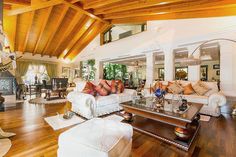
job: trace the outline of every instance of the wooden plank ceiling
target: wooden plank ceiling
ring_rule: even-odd
[[[4,30],[6,33],[10,42],[10,45],[13,51],[19,51],[23,53],[28,52],[34,55],[37,54],[53,56],[60,58],[68,59],[72,60],[100,33],[111,27],[112,24],[133,23],[138,23],[150,20],[176,19],[185,18],[211,17],[236,15],[236,0],[4,0]]]

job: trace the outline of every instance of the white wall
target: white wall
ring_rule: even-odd
[[[164,51],[165,54],[170,53],[174,48],[185,47],[197,47],[201,43],[206,40],[225,37],[226,38],[236,39],[236,16],[227,16],[229,17],[212,18],[192,19],[174,20],[152,21],[147,21],[147,31],[110,43],[100,46],[100,36],[97,36],[77,57],[75,61],[77,62],[81,60],[94,59],[98,61],[111,59],[128,56],[134,56],[139,54],[148,53],[153,53],[153,51]],[[221,49],[221,83],[227,90],[236,89],[236,63],[231,60],[236,58],[236,47],[232,47],[233,43],[229,43],[232,45]],[[165,79],[170,79],[172,76],[174,67],[172,67],[172,70],[168,69],[166,76],[169,76]],[[224,45],[221,41],[220,46]],[[170,58],[167,58],[166,61],[170,60]]]

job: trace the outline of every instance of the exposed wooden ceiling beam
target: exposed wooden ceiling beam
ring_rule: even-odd
[[[107,28],[111,27],[111,25],[103,24],[102,25],[95,28],[94,28],[93,32],[89,35],[82,41],[80,42],[83,42],[79,44],[79,41],[78,44],[76,44],[73,50],[72,49],[70,55],[68,55],[68,57],[71,61],[72,60],[87,46],[99,33],[104,32]]]
[[[36,10],[45,8],[56,5],[61,4],[65,1],[63,0],[53,0],[49,1],[43,2],[39,4],[35,4],[30,6],[25,7],[13,10],[7,12],[7,15],[10,16],[20,14],[27,12],[33,11]]]
[[[81,37],[80,35],[80,37],[76,42],[75,44],[74,43],[70,50],[69,49],[67,53],[64,57],[65,60],[72,52],[71,50],[72,50],[75,45],[79,44],[80,44],[80,42],[86,38],[86,36],[90,34],[95,27],[96,29],[96,25],[97,27],[99,23],[100,25],[100,21],[94,21],[89,27],[83,34]]]
[[[26,50],[27,44],[29,40],[30,33],[32,29],[33,20],[35,15],[35,11],[32,11],[29,19],[26,20],[29,20],[29,24],[27,32],[24,43],[22,51],[23,55],[24,54]]]
[[[146,8],[146,9],[133,10],[122,12],[113,13],[104,15],[104,19],[113,19],[130,17],[145,16],[149,15],[153,15],[169,13],[180,12],[197,10],[201,9],[202,10],[212,9],[216,8],[220,8],[224,7],[228,5],[235,5],[236,3],[236,1],[234,0],[214,0],[210,1],[206,0],[197,0],[199,1],[195,1],[184,3],[178,4],[169,6],[157,7]]]
[[[51,13],[53,8],[53,6],[52,6],[48,8],[47,7],[47,12],[45,18],[44,16],[44,21],[42,21],[42,25],[39,32],[40,32],[38,36],[37,37],[37,41],[34,48],[33,53],[34,56],[36,53],[41,40],[43,37],[43,33],[45,29],[49,19]]]
[[[94,12],[95,15],[102,14],[104,14],[118,12],[129,10],[144,8],[146,7],[157,6],[165,5],[177,2],[181,2],[188,1],[190,0],[146,0],[142,1],[129,1],[121,3],[118,5],[114,5],[108,6],[101,8],[96,9]]]
[[[52,30],[50,33],[51,33],[48,40],[47,41],[46,45],[41,53],[42,57],[47,51],[49,46],[50,46],[51,42],[53,39],[56,33],[64,18],[69,8],[69,6],[65,5],[62,11],[61,12],[60,17],[57,19],[55,19],[56,21]]]
[[[28,1],[24,0],[3,0],[4,2],[4,4],[17,5],[29,5],[32,4]]]
[[[72,4],[66,1],[64,1],[64,4],[66,4],[70,7],[76,10],[77,11],[78,11],[92,18],[100,21],[106,23],[110,23],[97,16],[91,13],[90,12],[83,9],[81,7],[74,4]]]
[[[94,21],[94,19],[89,18],[91,17],[86,16],[83,20],[79,25],[78,27],[78,31],[70,41],[69,43],[64,50],[59,56],[59,58],[65,57],[63,56],[66,55],[67,52],[70,51],[70,50],[74,45],[80,38],[86,30],[88,28],[85,28],[91,26],[91,23],[95,22]]]
[[[145,22],[149,20],[162,20],[175,19],[179,19],[198,18],[203,18],[214,17],[229,16],[236,15],[236,7],[232,6],[234,7],[228,7],[216,9],[202,10],[197,10],[189,12],[188,11],[184,12],[171,13],[160,15],[154,15],[144,16],[125,18],[112,20],[113,25],[114,24],[135,23]]]
[[[93,1],[89,3],[85,3],[84,8],[85,9],[97,8],[110,4],[117,2],[123,1],[121,0],[96,0],[94,1]]]
[[[74,15],[74,16],[67,28],[64,29],[66,29],[65,33],[63,33],[55,47],[53,52],[52,52],[51,56],[54,56],[57,51],[57,50],[60,46],[61,44],[72,31],[76,25],[80,20],[82,15],[78,12]]]
[[[10,4],[3,4],[3,9],[7,10],[11,10],[11,8],[12,8]]]
[[[69,2],[73,4],[78,2],[82,0],[71,0],[73,1]]]

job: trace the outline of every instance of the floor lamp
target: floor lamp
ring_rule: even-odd
[[[236,43],[236,40],[224,38],[218,38],[214,39],[208,40],[204,42],[195,48],[194,50],[189,57],[185,58],[182,60],[181,61],[181,65],[190,66],[196,65],[200,65],[201,64],[201,60],[200,58],[196,58],[193,56],[196,51],[206,44],[211,42],[214,41],[227,41],[231,42]],[[234,108],[232,114],[232,115],[236,116],[236,108]]]

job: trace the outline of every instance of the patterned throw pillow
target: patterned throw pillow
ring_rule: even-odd
[[[201,96],[202,96],[210,90],[211,89],[207,87],[202,81],[198,81],[194,86],[193,84],[193,88],[196,93]]]
[[[116,94],[122,93],[124,90],[124,85],[121,80],[112,80],[111,83],[111,93]]]
[[[94,96],[98,95],[97,94],[96,90],[95,89],[95,85],[90,82],[87,82],[83,90],[82,89],[82,93],[90,94]]]
[[[168,88],[168,92],[170,92],[174,94],[180,94],[180,93],[184,91],[182,90],[184,90],[182,86],[176,82],[173,83],[166,88]]]
[[[99,95],[104,96],[106,96],[110,94],[111,92],[111,88],[108,84],[106,80],[101,80],[99,84],[97,85],[95,89]]]
[[[190,83],[183,87],[184,89],[183,94],[186,95],[190,95],[196,92],[194,90],[191,83]]]

